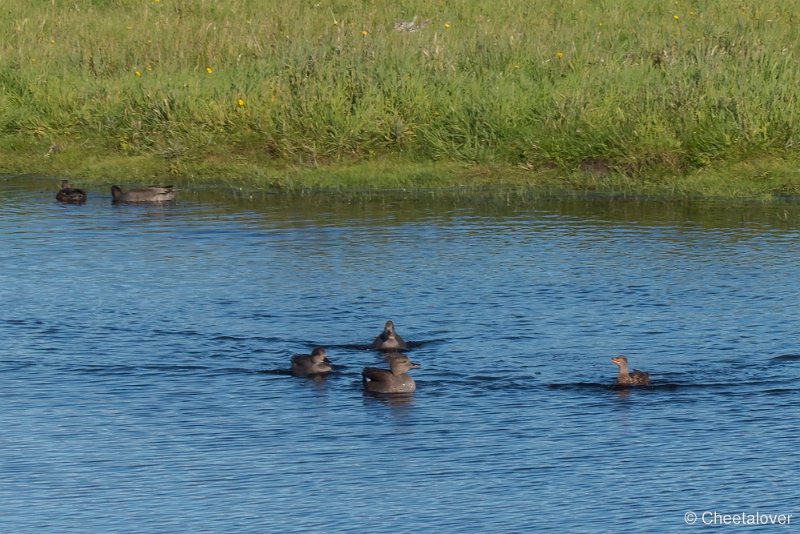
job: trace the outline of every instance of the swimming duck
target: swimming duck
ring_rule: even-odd
[[[610,359],[613,363],[619,366],[619,373],[616,380],[616,384],[621,385],[650,385],[651,381],[648,373],[642,371],[636,370],[629,373],[628,368],[628,360],[626,356],[622,355]]]
[[[126,202],[162,202],[175,200],[175,191],[172,185],[166,186],[151,186],[142,188],[134,189],[125,192],[119,187],[114,184],[111,188],[113,203]]]
[[[326,349],[322,347],[315,347],[310,355],[293,355],[291,359],[291,364],[292,374],[297,377],[304,377],[317,376],[329,373],[333,370],[327,357]]]
[[[416,389],[416,385],[414,379],[407,373],[410,369],[422,367],[417,363],[413,362],[405,355],[400,354],[390,358],[390,370],[371,367],[364,368],[362,374],[363,386],[366,391],[376,393],[413,393]]]
[[[71,187],[69,180],[61,180],[61,190],[56,194],[56,199],[61,202],[80,203],[87,201],[87,195],[83,190]]]
[[[375,338],[372,347],[376,349],[392,350],[397,349],[404,349],[408,347],[402,337],[397,334],[392,320],[388,320],[385,324],[383,332]]]

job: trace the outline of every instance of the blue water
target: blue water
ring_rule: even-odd
[[[767,206],[677,205],[618,200],[485,202],[427,199],[235,198],[229,195],[184,190],[177,204],[162,206],[112,205],[106,188],[91,191],[86,205],[59,205],[54,199],[56,181],[0,180],[0,430],[0,532],[631,532],[688,530],[685,512],[794,514],[792,525],[800,523],[800,457],[797,433],[800,367],[800,209],[792,204]],[[365,348],[389,318],[412,345],[417,392],[409,398],[372,397],[361,392],[360,368],[385,365],[381,355]],[[326,380],[297,379],[286,373],[292,353],[305,353],[322,344],[338,369]],[[621,353],[653,377],[654,387],[629,390],[612,388],[617,369],[609,358]]]

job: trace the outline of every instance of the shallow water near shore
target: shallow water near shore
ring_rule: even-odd
[[[20,178],[0,181],[0,311],[1,438],[0,529],[4,532],[465,532],[632,532],[685,530],[687,512],[698,513],[695,528],[719,514],[795,514],[790,524],[800,522],[796,419],[800,372],[800,206],[790,203],[759,205],[581,199],[456,198],[436,196],[351,198],[224,195],[211,191],[182,191],[177,203],[165,205],[112,205],[108,190],[91,190],[85,205],[57,204],[55,182]],[[382,355],[366,348],[389,318],[412,346],[406,353],[423,367],[412,371],[418,390],[412,396],[385,397],[362,394],[360,368],[385,365]],[[325,380],[297,379],[288,374],[290,354],[307,352],[323,344],[337,369]],[[612,356],[623,353],[653,378],[652,388],[615,389]]]

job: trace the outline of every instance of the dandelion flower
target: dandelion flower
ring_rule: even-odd
[[[361,34],[365,37],[369,35],[369,32],[366,30],[362,30]]]
[[[134,73],[136,77],[141,77],[142,75],[141,71],[137,70],[135,70]]]
[[[444,28],[447,29],[449,29],[451,25],[450,24],[449,22],[445,22],[444,24]]]
[[[564,52],[562,51],[558,51],[556,55],[558,59],[562,59],[564,56]]]
[[[205,70],[206,70],[207,74],[212,74],[213,70],[210,66],[207,66]]]
[[[674,15],[673,18],[675,21],[679,21],[679,17],[678,15]]]
[[[237,106],[240,107],[244,107],[245,103],[245,100],[242,98],[238,98],[237,102]]]

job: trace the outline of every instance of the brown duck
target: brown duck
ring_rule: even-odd
[[[408,373],[409,370],[422,367],[417,363],[413,362],[405,355],[400,354],[389,358],[390,369],[385,369],[370,367],[364,368],[362,374],[363,386],[366,391],[376,393],[413,393],[416,389],[416,385],[414,380]]]
[[[406,349],[407,347],[406,343],[400,335],[396,332],[393,321],[389,320],[385,324],[383,332],[376,337],[372,345],[372,348],[386,350],[393,350]]]
[[[297,377],[307,377],[318,376],[330,373],[333,369],[327,357],[326,349],[322,347],[315,347],[310,355],[300,354],[291,356],[291,364],[292,374]]]
[[[61,188],[57,194],[56,199],[61,202],[76,203],[84,203],[87,199],[87,195],[83,190],[71,187],[69,180],[61,180]]]
[[[130,190],[123,192],[119,186],[113,185],[111,188],[113,203],[126,202],[166,202],[175,200],[176,192],[172,185],[166,186],[152,186]]]
[[[629,372],[628,365],[628,360],[626,356],[622,355],[610,359],[613,363],[619,366],[619,373],[616,380],[616,384],[621,385],[650,385],[651,381],[648,373],[642,371],[636,370]]]

